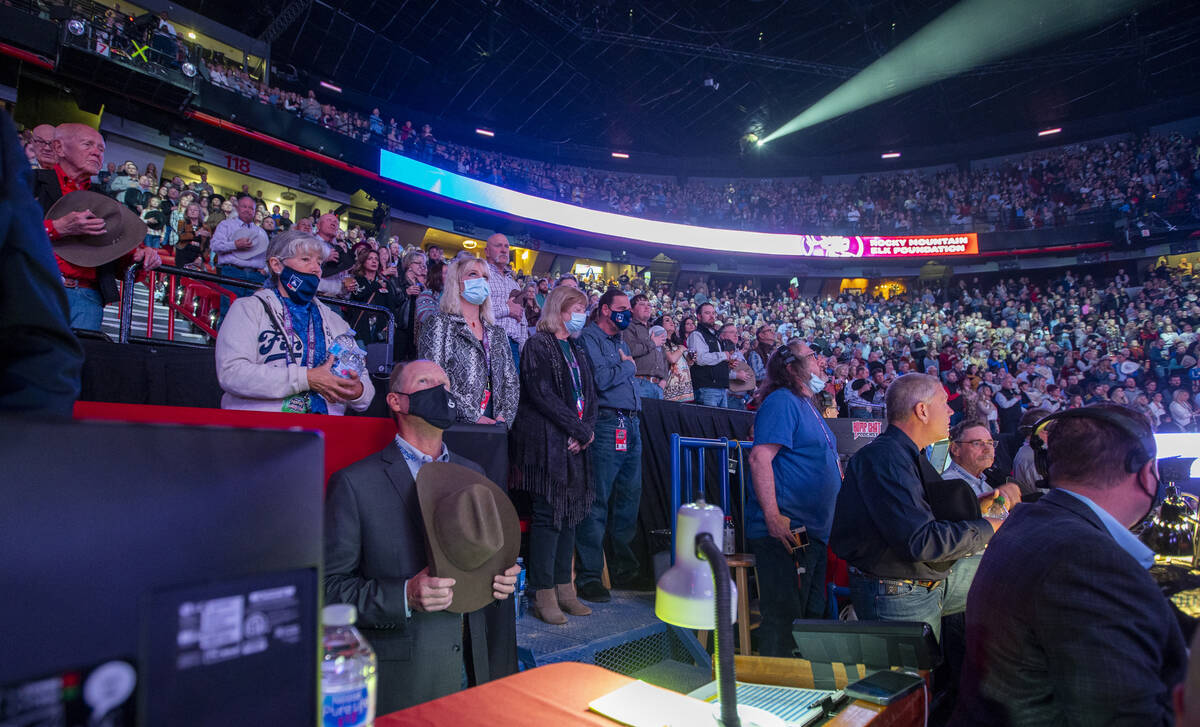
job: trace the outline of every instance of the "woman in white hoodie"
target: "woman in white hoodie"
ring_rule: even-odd
[[[360,412],[368,407],[375,392],[369,377],[343,377],[332,372],[333,358],[327,354],[336,337],[343,334],[355,335],[347,322],[315,298],[322,264],[330,249],[324,242],[305,232],[291,231],[279,234],[270,242],[267,252],[268,279],[264,288],[232,303],[218,333],[215,355],[218,378],[223,391],[221,408],[278,412],[343,414],[346,406]]]

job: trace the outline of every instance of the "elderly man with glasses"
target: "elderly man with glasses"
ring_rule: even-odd
[[[980,499],[981,509],[987,513],[998,493],[1002,495],[1008,507],[1020,501],[1020,488],[1010,482],[993,489],[984,476],[984,472],[994,464],[996,443],[985,422],[966,420],[950,428],[950,462],[942,474],[944,479],[963,479]]]

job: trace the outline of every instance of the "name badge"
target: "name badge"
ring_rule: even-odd
[[[615,451],[627,451],[627,430],[624,428],[619,428],[615,430]]]
[[[480,416],[485,416],[486,414],[488,404],[490,401],[491,395],[492,393],[490,389],[485,389],[481,402],[480,409]]]

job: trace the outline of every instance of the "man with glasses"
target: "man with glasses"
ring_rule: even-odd
[[[32,130],[32,145],[34,149],[39,169],[52,170],[58,161],[58,155],[54,147],[56,128],[48,123],[35,126]]]
[[[980,499],[982,509],[986,512],[999,492],[1009,506],[1020,501],[1020,488],[1013,484],[1005,484],[995,489],[984,479],[984,472],[994,464],[997,442],[992,438],[987,425],[976,420],[964,420],[950,429],[950,445],[949,450],[951,462],[942,473],[943,479],[963,479]]]

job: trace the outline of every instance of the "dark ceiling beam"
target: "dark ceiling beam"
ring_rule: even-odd
[[[269,44],[273,42],[298,19],[310,9],[313,0],[294,0],[281,10],[264,32],[258,38]]]

